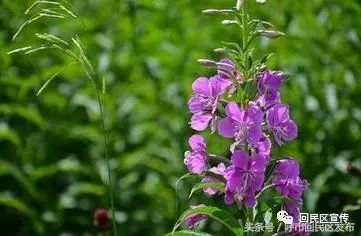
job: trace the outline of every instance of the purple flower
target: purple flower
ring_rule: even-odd
[[[227,138],[234,137],[237,144],[244,145],[248,143],[250,144],[257,145],[262,136],[262,130],[261,125],[263,118],[263,113],[257,105],[251,105],[246,112],[241,108],[234,102],[229,102],[226,107],[226,113],[227,117],[222,119],[219,124],[218,129],[220,135]]]
[[[191,119],[191,127],[197,131],[201,131],[207,128],[211,121],[211,128],[214,132],[215,128],[215,122],[217,118],[216,114],[215,114],[217,107],[218,102],[221,95],[225,91],[225,86],[219,78],[216,76],[209,79],[204,77],[200,77],[193,82],[192,87],[194,94],[188,101],[188,106],[193,115]]]
[[[273,71],[267,70],[259,81],[258,84],[258,90],[259,94],[263,95],[265,100],[275,100],[278,92],[282,84],[282,73],[277,71]]]
[[[185,219],[186,225],[188,228],[193,229],[198,226],[199,222],[200,221],[206,218],[206,215],[202,214],[194,214],[189,216]],[[194,206],[190,206],[191,209],[195,209],[196,208],[205,206],[202,204],[200,205]]]
[[[276,141],[278,145],[282,145],[284,140],[285,141],[289,141],[294,139],[297,137],[297,133],[298,131],[296,123],[291,119],[290,119],[288,106],[283,104],[276,104],[267,111],[266,116],[266,120],[269,127],[273,132],[275,140]]]
[[[217,167],[213,167],[209,169],[209,171],[215,174],[222,176],[224,175],[226,167],[225,167],[224,163],[219,163]],[[203,190],[206,194],[210,195],[214,195],[218,193],[218,190],[214,188],[210,187],[207,187],[203,188]],[[218,179],[210,176],[207,176],[202,179],[202,182],[212,182],[219,183],[222,182]]]
[[[267,162],[267,158],[261,155],[256,155],[250,158],[247,153],[243,151],[237,151],[231,156],[232,165],[226,169],[225,174],[226,183],[226,187],[225,204],[231,204],[235,201],[239,204],[243,202],[246,207],[253,207],[256,202],[255,196],[256,192],[262,188],[264,179],[264,174]]]
[[[206,170],[207,159],[206,144],[202,136],[196,134],[191,136],[188,141],[190,148],[191,146],[191,151],[189,151],[185,152],[185,157],[184,162],[190,172],[195,174],[199,174]]]
[[[301,197],[303,193],[307,188],[308,184],[307,181],[303,180],[299,177],[299,163],[295,160],[290,159],[280,160],[273,174],[274,176],[273,181],[275,185],[276,190],[283,196],[288,197],[297,201],[302,201]]]
[[[264,133],[263,133],[259,141],[254,147],[256,151],[257,154],[260,154],[265,156],[269,156],[271,151],[271,142],[267,135]]]
[[[300,203],[299,203],[295,201],[289,201],[285,203],[284,203],[282,207],[282,209],[286,211],[287,213],[293,217],[293,223],[299,223],[300,209]]]
[[[299,223],[300,221],[300,211],[302,208],[302,202],[294,201],[289,201],[282,205],[282,210],[284,210],[290,215],[293,217],[293,223],[291,227],[291,231],[292,231],[291,235],[294,236],[307,236],[311,234],[305,230],[309,227],[307,227],[307,223]]]
[[[227,58],[226,58],[219,60],[221,61],[217,63],[218,67],[218,75],[224,80],[226,85],[227,85],[227,89],[229,89],[229,93],[232,94],[236,91],[237,87],[237,82],[240,83],[242,82],[242,78],[240,73],[239,73],[231,60]]]
[[[273,106],[277,104],[281,103],[280,94],[279,92],[276,92],[272,99],[267,98],[265,95],[261,95],[257,98],[256,103],[257,104],[265,110],[267,110]]]
[[[218,67],[218,73],[222,78],[226,79],[231,80],[234,78],[237,80],[240,80],[241,78],[240,74],[237,70],[232,60],[231,60],[227,58],[223,58],[225,59],[221,59],[220,62],[217,63]]]

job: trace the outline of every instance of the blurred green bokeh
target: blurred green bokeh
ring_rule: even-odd
[[[57,52],[45,51],[26,56],[19,54],[8,55],[7,52],[15,48],[40,43],[34,38],[35,33],[48,32],[68,38],[76,34],[80,37],[92,62],[107,81],[106,124],[110,134],[110,148],[119,235],[161,235],[171,230],[178,213],[188,207],[187,193],[191,187],[191,180],[180,185],[179,197],[174,193],[176,179],[184,173],[183,154],[187,148],[186,140],[193,131],[188,126],[187,100],[191,94],[191,82],[199,76],[210,75],[215,72],[199,65],[195,59],[202,58],[221,59],[212,51],[224,41],[238,41],[237,29],[220,25],[221,17],[211,17],[200,14],[203,8],[230,8],[237,1],[215,0],[200,1],[184,0],[80,0],[71,2],[72,8],[82,19],[73,21],[46,20],[26,28],[15,42],[10,41],[13,35],[26,18],[23,12],[33,2],[29,0],[0,0],[0,223],[1,235],[96,235],[97,231],[93,224],[92,215],[96,209],[109,207],[105,184],[107,179],[99,114],[95,95],[89,82],[76,66],[71,67],[55,79],[41,96],[36,97],[36,92],[47,79],[70,60]],[[292,75],[282,90],[283,100],[291,105],[293,115],[299,126],[299,138],[284,147],[275,155],[296,157],[302,164],[302,175],[312,184],[305,196],[304,211],[312,213],[341,213],[361,205],[361,178],[346,171],[349,163],[361,168],[361,3],[357,0],[322,0],[304,1],[270,0],[264,5],[257,5],[250,0],[250,15],[271,22],[288,35],[283,38],[270,41],[265,39],[258,41],[256,52],[260,55],[271,52],[276,53],[268,65],[272,68],[284,70]],[[226,143],[214,136],[209,136],[209,149],[227,156]],[[356,235],[361,232],[361,210],[350,211],[350,221],[356,223]],[[208,199],[200,194],[190,202],[196,204]],[[217,224],[208,231],[217,232]],[[179,210],[175,211],[178,200]]]

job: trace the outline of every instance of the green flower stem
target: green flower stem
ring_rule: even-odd
[[[103,133],[105,158],[107,167],[108,177],[108,185],[107,183],[111,207],[112,220],[113,232],[114,236],[117,236],[117,232],[116,223],[114,202],[113,193],[113,188],[111,174],[110,161],[108,149],[109,146],[108,141],[108,134],[105,125],[105,116],[103,106],[103,101],[100,94],[101,92],[101,88],[99,88],[94,80],[91,81],[93,82],[96,92],[97,100],[99,108],[99,110],[101,118],[101,124]]]
[[[261,190],[256,196],[256,199],[258,199],[261,194],[266,190],[271,188],[275,186],[274,184],[270,184],[266,186],[262,189]]]
[[[223,162],[227,164],[231,164],[231,162],[228,158],[218,155],[212,154],[208,154],[208,157],[213,160],[220,161],[218,162]]]

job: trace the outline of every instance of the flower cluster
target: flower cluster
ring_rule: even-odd
[[[202,182],[218,183],[223,181],[225,186],[224,191],[220,191],[211,187],[206,187],[202,190],[208,195],[224,195],[224,203],[228,205],[236,203],[239,207],[253,208],[256,204],[258,195],[265,186],[273,186],[278,193],[286,199],[282,207],[292,214],[297,216],[302,204],[302,195],[307,187],[307,182],[299,177],[299,163],[290,157],[277,161],[271,178],[265,179],[266,167],[276,159],[271,157],[271,147],[281,146],[297,137],[298,130],[295,121],[291,118],[289,106],[281,102],[280,89],[284,81],[284,73],[277,71],[273,71],[261,68],[253,78],[245,80],[234,64],[230,59],[223,59],[219,62],[213,62],[217,67],[217,74],[209,78],[201,77],[195,80],[192,86],[193,94],[187,104],[192,115],[190,125],[195,131],[204,131],[209,127],[212,134],[217,131],[220,136],[232,140],[229,148],[230,158],[218,156],[207,151],[205,139],[199,133],[190,137],[188,142],[191,150],[186,152],[184,162],[190,173],[203,176]],[[240,100],[237,94],[245,88],[246,82],[255,88],[253,94],[249,92],[246,100]],[[188,221],[188,226],[193,227],[194,219],[203,218],[193,216],[192,221]]]

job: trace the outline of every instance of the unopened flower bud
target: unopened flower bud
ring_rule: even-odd
[[[270,38],[275,38],[280,37],[286,35],[283,32],[271,30],[258,30],[257,33],[262,36],[264,36]]]
[[[233,20],[224,20],[223,19],[222,24],[226,25],[237,24],[237,21]]]
[[[227,49],[223,48],[217,48],[213,50],[215,51],[213,52],[215,52],[222,55],[226,55],[227,53]]]
[[[100,208],[95,211],[93,218],[94,225],[100,230],[105,231],[109,230],[111,226],[111,220],[108,213],[105,209]]]
[[[257,3],[264,4],[266,3],[266,0],[256,0]]]
[[[244,0],[237,0],[236,8],[238,11],[241,10],[242,5],[243,1]]]
[[[214,61],[207,59],[199,59],[197,60],[201,65],[205,66],[210,67],[217,67],[217,63]]]
[[[207,14],[213,15],[214,14],[232,14],[234,11],[230,9],[206,9],[208,10],[203,10],[202,13]]]

